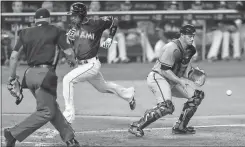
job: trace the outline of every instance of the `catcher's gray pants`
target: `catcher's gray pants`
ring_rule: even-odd
[[[172,96],[179,98],[184,98],[189,99],[193,96],[195,91],[198,87],[197,88],[194,84],[190,85],[185,86],[187,87],[182,87],[181,85],[177,84],[173,84],[169,82],[168,81],[168,80],[159,74],[155,72],[150,72],[147,78],[147,83],[149,88],[153,93],[156,99],[157,103],[161,103],[165,101],[166,100],[171,100],[172,102]]]
[[[65,142],[70,140],[75,137],[74,136],[74,132],[72,128],[67,122],[60,110],[58,104],[56,100],[57,78],[55,71],[51,70],[47,68],[32,68],[28,69],[25,75],[25,79],[27,87],[28,87],[33,94],[35,96],[37,105],[36,110],[37,111],[33,113],[23,121],[19,124],[10,129],[10,131],[14,138],[21,142],[35,131],[50,121],[55,128],[60,132],[61,139]]]

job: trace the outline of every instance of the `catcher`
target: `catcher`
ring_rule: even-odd
[[[180,35],[179,39],[174,40],[165,45],[161,50],[159,58],[152,69],[147,78],[147,83],[150,89],[153,93],[157,101],[157,105],[153,108],[146,111],[142,118],[138,121],[132,123],[128,131],[138,137],[142,137],[144,133],[143,129],[155,121],[164,116],[168,114],[172,114],[174,112],[175,108],[172,102],[172,96],[182,98],[186,98],[187,100],[183,107],[182,112],[178,120],[172,129],[172,133],[177,134],[193,134],[197,131],[192,127],[187,127],[188,123],[195,113],[198,107],[204,98],[204,92],[198,88],[204,85],[206,76],[203,70],[196,68],[191,67],[191,59],[196,52],[196,48],[192,45],[196,31],[194,26],[188,24],[180,28]]]

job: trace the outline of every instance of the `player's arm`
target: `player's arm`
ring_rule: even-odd
[[[113,18],[112,21],[112,23],[109,29],[110,33],[109,31],[109,38],[113,39],[114,35],[115,36],[118,26],[118,19],[117,18]]]
[[[109,29],[109,36],[106,40],[106,41],[102,43],[102,47],[107,48],[107,49],[111,46],[113,39],[113,38],[115,35],[117,30],[118,24],[118,19],[111,16],[104,16],[106,17],[102,17],[101,20],[100,20],[103,27],[103,29]]]
[[[10,78],[15,79],[16,77],[16,71],[18,63],[19,56],[21,52],[23,49],[23,45],[20,37],[18,37],[17,42],[15,45],[14,49],[11,54],[10,59]]]
[[[73,50],[71,45],[69,43],[68,45],[67,38],[66,34],[64,30],[60,30],[58,37],[58,43],[57,41],[58,46],[62,49],[68,62],[70,65],[71,66],[75,65],[76,64],[75,55],[74,51]]]

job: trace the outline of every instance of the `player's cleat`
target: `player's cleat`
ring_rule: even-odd
[[[5,139],[6,147],[14,147],[16,142],[16,140],[12,135],[9,129],[10,128],[6,128],[5,130],[4,128],[4,135]]]
[[[144,136],[144,131],[138,127],[133,125],[132,124],[128,130],[128,132],[136,136],[136,137],[140,137]]]
[[[187,129],[191,131],[194,130],[195,130],[195,128],[191,126],[188,126]]]
[[[133,110],[135,109],[136,105],[136,101],[134,97],[133,97],[131,101],[129,103],[130,109]]]
[[[133,110],[135,109],[136,105],[136,101],[134,97],[135,95],[135,88],[133,87],[132,87],[128,88],[129,95],[130,93],[131,95],[131,101],[129,103],[130,109]]]
[[[77,140],[73,138],[73,139],[70,140],[66,142],[67,146],[68,147],[80,147],[79,142]]]
[[[172,133],[175,134],[195,134],[196,133],[196,129],[195,131],[194,127],[189,127],[182,129],[177,128],[173,127],[172,129]]]

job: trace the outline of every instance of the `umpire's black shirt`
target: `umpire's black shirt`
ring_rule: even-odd
[[[40,22],[42,23],[37,23],[35,27],[28,28],[21,30],[19,34],[19,38],[16,45],[14,49],[16,52],[23,44],[23,50],[26,56],[28,65],[30,66],[41,65],[41,64],[52,65],[53,63],[56,51],[56,45],[59,45],[62,49],[66,49],[69,48],[69,44],[67,44],[66,39],[66,32],[63,30],[46,22]]]

